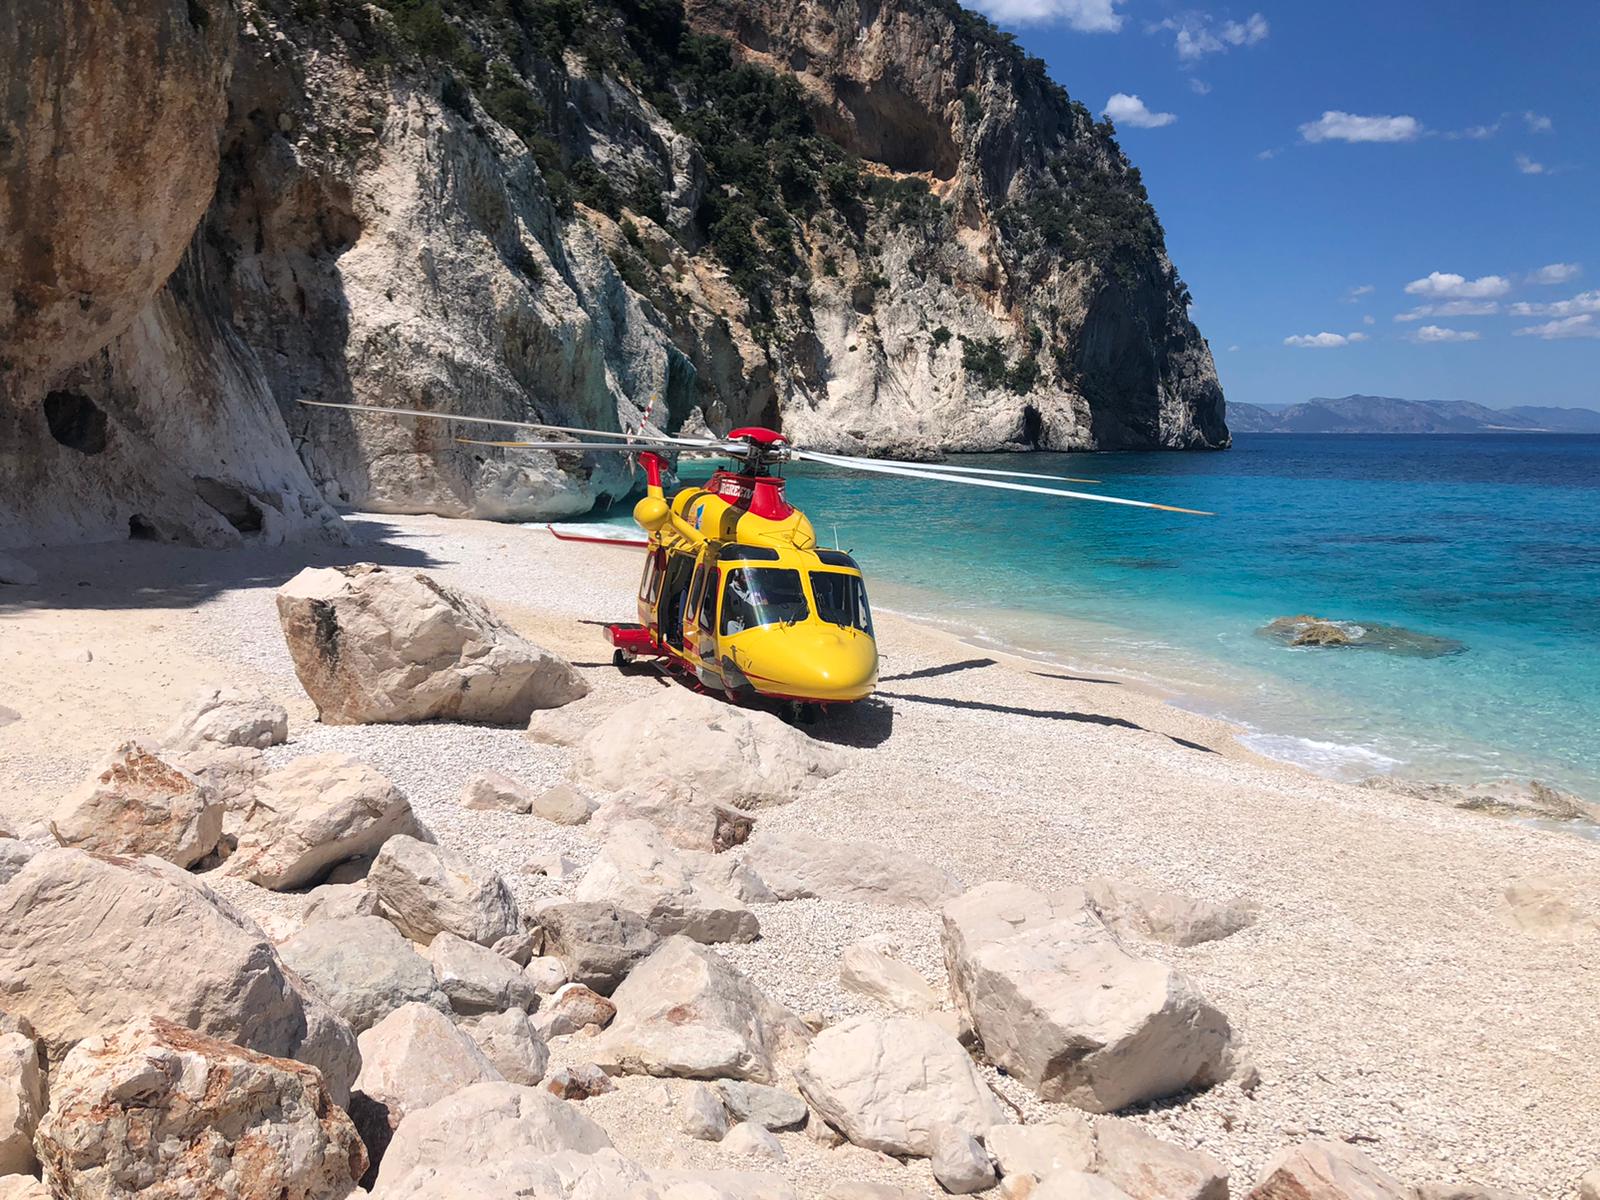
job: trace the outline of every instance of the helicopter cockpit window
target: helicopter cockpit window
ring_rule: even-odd
[[[662,577],[661,562],[657,553],[651,552],[646,558],[639,596],[645,603],[655,603]]]
[[[855,569],[859,569],[856,563],[850,555],[840,550],[820,548],[816,551],[818,559],[825,565]]]
[[[809,576],[820,619],[829,623],[857,629],[871,636],[873,631],[864,582],[861,577],[840,572],[813,572]]]
[[[804,620],[810,612],[798,571],[792,569],[747,567],[733,569],[727,572],[722,607],[722,636],[729,636],[760,626]]]

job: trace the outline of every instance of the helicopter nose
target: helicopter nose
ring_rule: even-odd
[[[790,664],[787,682],[799,693],[825,699],[857,699],[867,694],[876,681],[878,662],[875,644],[872,639],[857,631],[825,630],[809,635],[803,647]]]

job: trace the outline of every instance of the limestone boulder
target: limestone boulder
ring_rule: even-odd
[[[506,725],[525,725],[534,710],[561,706],[585,695],[588,689],[569,663],[522,638],[477,599],[421,573],[386,569],[369,563],[337,568],[306,568],[276,593],[279,616],[297,675],[327,725],[451,720]]]
[[[247,747],[261,750],[288,741],[287,713],[283,706],[263,696],[235,688],[209,688],[197,695],[186,710],[160,738],[161,745],[172,752],[200,750],[213,746]]]
[[[343,1200],[366,1167],[366,1155],[351,1120],[333,1102],[318,1072],[298,1062],[256,1053],[157,1017],[144,1016],[79,1043],[52,1074],[50,1105],[36,1137],[46,1182],[57,1196],[161,1200],[189,1196],[293,1197],[302,1200]]]
[[[0,1019],[0,1176],[33,1172],[36,1166],[33,1136],[44,1109],[45,1077],[41,1068],[39,1049],[26,1022],[12,1019]]]
[[[814,898],[931,909],[962,893],[962,882],[946,871],[888,845],[834,840],[797,830],[757,830],[746,846],[746,861],[778,900]]]
[[[1043,1097],[1101,1113],[1222,1081],[1233,1070],[1233,1034],[1227,1018],[1169,965],[1129,953],[1079,894],[1048,895],[1009,883],[990,883],[944,905],[942,942],[953,995],[991,1060]]]
[[[359,1035],[405,1005],[419,1003],[446,1014],[450,1009],[449,998],[439,986],[430,965],[389,922],[374,916],[357,916],[340,919],[314,920],[277,946],[280,957],[343,1017]]]
[[[50,1190],[42,1181],[31,1175],[18,1174],[12,1175],[0,1176],[0,1200],[53,1200]]]
[[[931,1166],[935,1179],[948,1194],[964,1195],[994,1187],[996,1174],[988,1153],[980,1142],[969,1133],[948,1125],[939,1125],[932,1132]]]
[[[1110,1182],[1134,1200],[1227,1200],[1229,1192],[1228,1169],[1205,1151],[1187,1149],[1157,1137],[1130,1120],[1107,1117],[1096,1122],[1094,1130],[1096,1150],[1095,1173]]]
[[[725,1107],[736,1121],[752,1121],[770,1130],[779,1131],[799,1128],[807,1122],[808,1111],[804,1101],[790,1091],[762,1084],[732,1080],[720,1080],[715,1087]]]
[[[136,741],[120,744],[108,762],[60,804],[49,828],[62,846],[115,855],[153,855],[188,868],[214,850],[222,834],[223,809],[215,794],[194,776],[171,762],[158,748]]]
[[[1587,1172],[1581,1177],[1578,1188],[1579,1200],[1600,1200],[1600,1168],[1596,1168]]]
[[[556,824],[570,826],[582,825],[589,820],[596,807],[595,802],[574,787],[566,784],[560,784],[532,797],[530,807],[531,814]]]
[[[534,1019],[535,1027],[543,1037],[550,1038],[574,1034],[592,1026],[600,1030],[610,1024],[617,1012],[616,1003],[580,983],[566,983],[543,1000]]]
[[[9,1011],[28,1020],[53,1059],[59,1059],[75,1042],[140,1012],[163,1017],[265,1054],[293,1058],[317,1067],[336,1103],[343,1103],[360,1063],[353,1029],[286,967],[262,930],[189,874],[156,858],[115,859],[59,848],[38,854],[0,894],[0,990]]]
[[[461,1021],[460,1026],[472,1039],[505,1080],[512,1083],[532,1086],[538,1084],[546,1072],[549,1056],[548,1048],[526,1013],[520,1009],[513,1008],[502,1012],[488,1013]]]
[[[550,995],[570,982],[567,968],[560,958],[550,955],[540,955],[532,958],[524,968],[524,974],[541,996]]]
[[[759,934],[759,923],[754,913],[737,898],[698,881],[689,862],[661,836],[656,827],[644,821],[632,821],[616,824],[573,894],[576,900],[610,902],[642,916],[648,928],[662,937],[680,933],[702,943],[753,941]]]
[[[842,955],[838,979],[842,987],[875,1000],[891,1008],[910,1014],[917,1014],[938,1008],[941,998],[939,993],[912,967],[887,953],[873,939],[864,939],[847,947]]]
[[[1070,1171],[1060,1171],[1041,1181],[1027,1195],[1029,1200],[1128,1200],[1125,1193],[1101,1176],[1084,1172]]]
[[[163,750],[163,756],[174,765],[190,774],[211,790],[223,808],[223,832],[236,838],[257,782],[269,769],[266,757],[261,751],[250,747],[207,743],[196,749],[183,751]]]
[[[545,954],[556,958],[565,966],[568,979],[609,995],[637,964],[651,954],[661,942],[658,936],[649,929],[641,916],[606,902],[558,902],[538,908],[537,918],[545,936]]]
[[[377,899],[363,882],[346,884],[325,883],[308,892],[302,914],[305,922],[341,920],[348,918],[378,916]]]
[[[564,1100],[579,1101],[614,1092],[616,1087],[607,1073],[595,1063],[570,1063],[550,1071],[542,1082],[541,1087],[547,1092]]]
[[[1094,1132],[1086,1119],[1075,1113],[1064,1113],[1054,1120],[1029,1125],[1007,1124],[994,1126],[987,1133],[986,1144],[1004,1177],[1029,1176],[1042,1181],[1062,1172],[1084,1173],[1093,1171],[1098,1160]]]
[[[731,1126],[730,1115],[719,1094],[706,1084],[696,1084],[680,1099],[677,1109],[679,1131],[697,1140],[720,1142]]]
[[[527,1012],[538,1004],[538,995],[534,984],[512,960],[474,942],[470,942],[448,931],[440,931],[426,947],[426,956],[439,985],[456,1013],[468,1015],[517,1009]]]
[[[526,737],[533,743],[571,747],[578,745],[588,733],[614,709],[614,705],[604,696],[591,694],[586,697],[556,708],[535,711],[531,716],[526,727]]]
[[[1006,1116],[965,1050],[946,1032],[925,1021],[908,1017],[855,1017],[817,1033],[794,1075],[807,1102],[853,1144],[891,1155],[927,1157],[934,1152],[935,1130],[944,1125],[979,1139]]]
[[[576,1105],[560,1100],[537,1088],[502,1082],[473,1083],[409,1114],[397,1127],[383,1159],[373,1191],[374,1200],[406,1200],[414,1194],[399,1185],[417,1168],[459,1164],[510,1163],[570,1152],[587,1155],[611,1148],[609,1137]]]
[[[725,1152],[777,1162],[785,1161],[787,1156],[778,1140],[766,1128],[752,1121],[744,1121],[733,1126],[723,1138],[722,1147]]]
[[[0,886],[4,886],[36,855],[40,852],[40,847],[30,842],[11,837],[0,838]]]
[[[525,814],[532,810],[533,795],[525,785],[499,772],[485,771],[472,775],[463,787],[459,800],[462,807],[473,810]]]
[[[1287,1147],[1266,1163],[1255,1186],[1247,1195],[1246,1200],[1411,1200],[1412,1190],[1380,1168],[1358,1149],[1346,1143],[1318,1139]]]
[[[375,768],[341,754],[320,754],[303,758],[258,779],[245,814],[235,853],[227,860],[226,873],[276,891],[319,883],[335,865],[348,859],[376,854],[392,837],[420,832],[407,797]]]
[[[391,1136],[408,1112],[418,1111],[473,1084],[501,1080],[502,1076],[473,1040],[447,1016],[424,1004],[406,1004],[360,1035],[361,1069],[351,1093],[350,1112],[373,1159],[381,1161]]]
[[[620,708],[596,725],[580,742],[577,778],[597,791],[638,793],[667,801],[711,802],[747,811],[789,803],[816,782],[836,774],[845,764],[844,754],[792,728],[772,714],[738,708],[683,688],[672,688]]]
[[[461,854],[404,834],[386,840],[367,874],[367,886],[376,899],[380,912],[412,940],[426,944],[441,930],[486,947],[518,931],[517,909],[508,885],[499,874],[478,867]]]
[[[714,951],[679,935],[670,939],[631,972],[613,994],[618,1016],[594,1044],[594,1060],[610,1072],[707,1079],[729,1078],[771,1083],[780,1065],[796,1058],[810,1033],[791,1011],[762,994],[744,975]]]
[[[668,843],[682,850],[719,853],[745,843],[753,829],[754,818],[729,805],[700,800],[675,800],[656,795],[646,796],[623,794],[606,799],[593,814],[591,827],[597,834],[606,835],[618,824],[640,820],[651,822]]]
[[[1106,924],[1119,936],[1179,946],[1191,946],[1227,937],[1253,924],[1259,913],[1258,906],[1249,901],[1214,902],[1120,880],[1096,877],[1084,882],[1083,891]]]

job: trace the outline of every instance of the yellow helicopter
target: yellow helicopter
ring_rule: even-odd
[[[785,500],[781,464],[798,460],[863,472],[1201,515],[1197,510],[1016,482],[1024,478],[1057,484],[1098,482],[1024,472],[885,459],[868,459],[797,449],[782,433],[761,427],[734,428],[725,438],[691,438],[648,432],[625,433],[406,409],[302,400],[303,404],[372,414],[442,420],[608,439],[604,441],[496,441],[456,438],[461,444],[536,451],[625,453],[636,457],[646,476],[646,495],[634,505],[634,520],[649,537],[624,543],[647,549],[637,600],[638,621],[607,624],[604,630],[618,668],[649,659],[739,703],[774,701],[799,721],[811,721],[822,707],[867,698],[877,685],[878,655],[864,577],[849,553],[820,546],[809,518]],[[736,467],[717,470],[705,484],[685,486],[668,499],[662,484],[665,453],[731,458]],[[618,539],[575,536],[551,529],[559,537],[617,543]]]

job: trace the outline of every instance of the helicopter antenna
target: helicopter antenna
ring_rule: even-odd
[[[839,549],[838,526],[836,522],[832,524],[835,536],[835,550]]]

